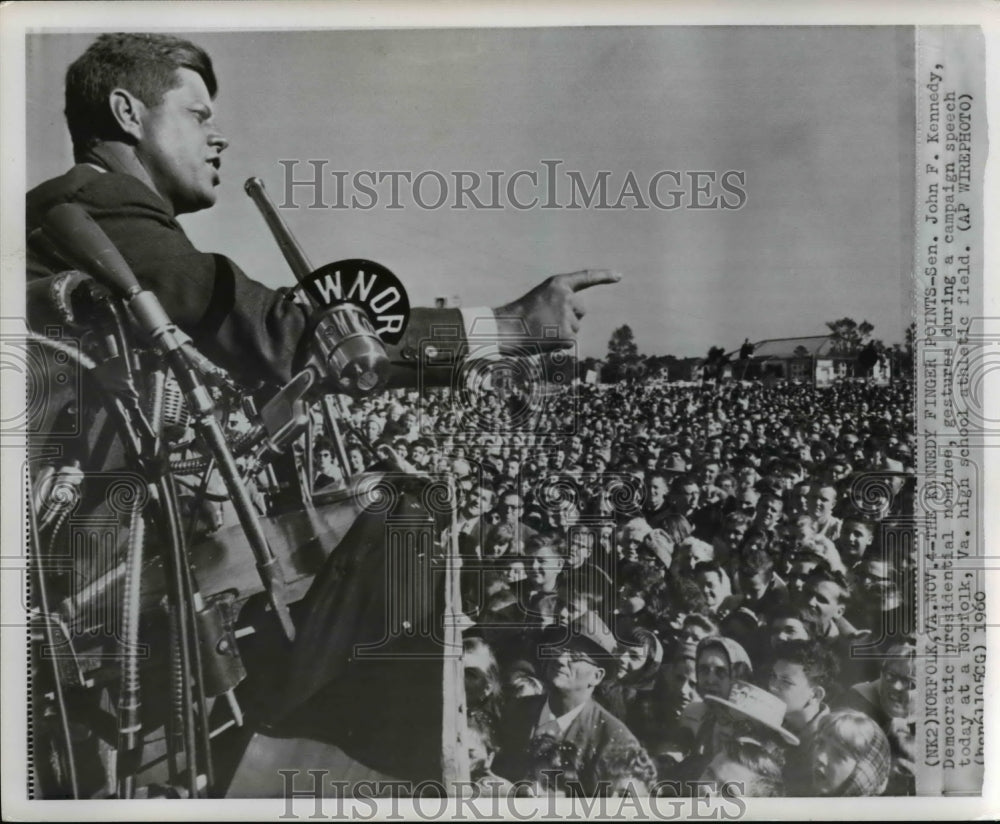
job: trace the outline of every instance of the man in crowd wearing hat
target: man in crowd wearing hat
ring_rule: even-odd
[[[531,754],[554,744],[565,752],[572,752],[575,764],[569,765],[577,774],[582,792],[590,796],[602,792],[598,778],[608,771],[602,762],[613,752],[626,748],[644,752],[643,747],[626,725],[598,704],[593,697],[595,689],[605,678],[614,677],[618,666],[614,639],[608,629],[590,621],[566,627],[555,627],[547,632],[538,654],[545,694],[516,700],[507,707],[500,731],[500,752],[494,764],[494,771],[514,782],[526,778],[531,767]]]

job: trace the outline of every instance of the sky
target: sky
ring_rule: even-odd
[[[215,207],[181,219],[196,247],[231,256],[251,276],[271,286],[290,285],[294,279],[241,184],[249,176],[261,176],[276,202],[282,202],[286,172],[280,160],[299,160],[296,175],[306,177],[308,160],[326,160],[325,172],[387,171],[440,172],[449,183],[449,203],[454,199],[454,171],[497,172],[505,182],[518,170],[535,171],[543,179],[535,190],[522,178],[517,197],[546,196],[544,161],[561,160],[559,201],[569,201],[567,170],[577,171],[588,185],[605,170],[612,203],[631,171],[643,192],[658,171],[744,172],[745,205],[738,209],[641,209],[629,198],[624,209],[515,209],[501,196],[502,209],[420,209],[403,186],[402,209],[389,209],[389,183],[381,184],[374,209],[311,209],[308,193],[297,190],[298,206],[281,212],[315,266],[356,256],[376,260],[400,276],[414,305],[429,305],[438,295],[457,295],[464,306],[501,306],[551,274],[595,267],[620,270],[622,283],[588,290],[579,355],[603,356],[613,329],[628,322],[644,354],[704,355],[713,344],[735,349],[742,341],[825,333],[825,322],[846,316],[869,320],[886,343],[900,342],[911,313],[913,178],[913,30],[887,27],[743,28],[596,28],[369,31],[180,32],[209,50],[218,76],[217,120],[231,144],[223,156],[222,183]],[[71,148],[62,115],[64,70],[92,41],[93,34],[30,34],[27,43],[27,181],[32,186],[72,166]],[[436,200],[437,184],[429,178],[421,190],[425,201]],[[334,176],[327,176],[325,201],[335,200]]]

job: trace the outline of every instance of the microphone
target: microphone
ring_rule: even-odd
[[[154,292],[142,289],[128,263],[100,227],[78,204],[60,204],[49,211],[43,223],[45,233],[67,260],[105,283],[125,301],[141,329],[153,340],[155,346],[171,369],[187,401],[191,421],[216,460],[257,564],[259,574],[288,640],[294,639],[295,631],[285,599],[285,582],[280,560],[271,549],[214,412],[214,403],[197,370],[187,356],[183,345],[187,337],[178,331],[163,308]]]
[[[128,299],[132,293],[142,290],[131,269],[118,250],[89,214],[77,204],[67,203],[55,206],[47,213],[43,223],[43,232],[67,261],[76,267],[87,272],[118,293],[120,297]]]
[[[331,378],[341,392],[352,395],[364,395],[382,387],[386,383],[390,369],[390,363],[385,347],[365,312],[353,304],[342,303],[322,310],[310,341],[310,353],[318,371]],[[269,197],[262,181],[255,176],[245,182],[245,190],[259,210],[298,282],[303,286],[307,284],[313,268],[306,255]],[[317,307],[317,299],[308,289],[302,289],[302,293]]]

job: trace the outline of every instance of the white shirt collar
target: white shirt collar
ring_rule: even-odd
[[[541,711],[539,719],[535,726],[535,734],[546,725],[554,721],[559,729],[560,735],[564,735],[571,724],[582,711],[587,703],[586,701],[580,704],[561,716],[556,717],[547,699],[547,701]]]

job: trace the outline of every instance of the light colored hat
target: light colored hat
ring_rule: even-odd
[[[711,695],[705,696],[705,700],[722,705],[732,714],[752,720],[779,734],[785,742],[793,746],[799,746],[800,742],[796,736],[782,726],[787,706],[780,698],[752,684],[738,680],[733,682],[728,700]]]

